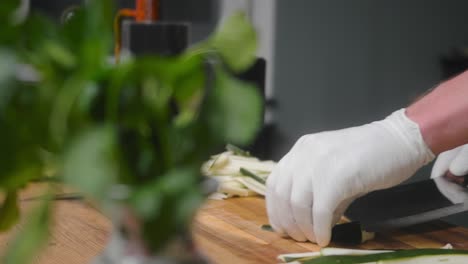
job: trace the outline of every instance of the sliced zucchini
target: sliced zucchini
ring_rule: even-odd
[[[212,193],[208,198],[208,199],[213,200],[223,200],[227,198],[229,198],[227,197],[229,196],[224,193],[214,192],[216,193]]]
[[[214,170],[222,168],[228,164],[229,162],[229,156],[226,154],[228,153],[222,153],[216,157],[213,161],[210,167],[209,168],[210,170]]]
[[[251,178],[264,185],[266,184],[266,180],[262,178],[254,173],[246,169],[241,167],[240,169],[240,173],[245,176],[247,176]]]
[[[298,261],[299,262],[311,259],[317,258],[322,256],[321,252],[319,251],[315,252],[300,253],[286,254],[280,255],[276,258],[283,263],[289,263],[294,261]]]
[[[285,262],[285,263],[289,263],[293,261],[297,261],[300,263],[323,256],[342,255],[349,255],[356,256],[372,254],[379,254],[381,253],[394,252],[390,250],[361,250],[357,249],[335,248],[322,248],[320,251],[314,252],[303,253],[285,254],[278,256],[278,260]]]
[[[300,263],[307,264],[351,264],[360,263],[391,264],[395,263],[416,264],[463,264],[468,263],[468,251],[464,250],[431,249],[417,249],[413,250],[404,250],[392,252],[358,256],[350,255],[343,255],[323,256],[305,261]]]
[[[249,196],[256,195],[256,192],[253,191],[245,188],[240,183],[236,182],[230,182],[228,183],[224,183],[219,186],[218,191],[218,192],[225,193],[232,196],[239,196],[244,197]]]
[[[274,231],[271,225],[265,224],[263,225],[261,225],[261,229],[265,231],[274,232]]]
[[[320,252],[321,252],[323,256],[340,255],[359,255],[378,254],[382,253],[395,252],[392,250],[370,250],[356,249],[338,248],[329,247],[325,248],[322,248]]]
[[[248,189],[252,190],[261,195],[264,196],[266,195],[266,187],[264,184],[260,183],[252,178],[239,176],[235,178],[241,183],[245,185]]]

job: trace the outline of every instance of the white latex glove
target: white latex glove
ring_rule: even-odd
[[[448,172],[456,176],[464,176],[468,174],[468,144],[466,144],[451,150],[441,153],[438,157],[432,169],[431,178],[436,178],[442,176]]]
[[[362,126],[349,128],[341,130],[305,135],[299,139],[289,153],[284,156],[268,179],[266,200],[269,220],[274,230],[299,241],[309,240],[317,243],[321,246],[325,246],[330,242],[332,226],[338,221],[351,202],[358,197],[368,192],[397,185],[411,176],[421,167],[434,159],[434,155],[424,142],[421,134],[418,125],[406,117],[405,110],[401,109],[383,120]]]
[[[442,153],[438,156],[436,161],[432,169],[431,178],[434,178],[436,184],[440,191],[450,200],[454,203],[460,203],[468,200],[468,193],[467,189],[463,187],[458,184],[453,183],[454,180],[449,178],[443,177],[446,173],[448,173],[454,176],[464,176],[468,174],[468,144],[467,144],[448,151]],[[461,183],[464,179],[460,179]]]

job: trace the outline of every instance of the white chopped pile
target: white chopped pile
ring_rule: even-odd
[[[262,161],[257,158],[251,156],[246,152],[239,149],[233,146],[228,146],[227,151],[211,157],[202,167],[202,173],[206,176],[212,177],[218,181],[219,185],[217,192],[210,196],[210,199],[220,200],[235,196],[239,196],[244,197],[249,196],[260,195],[264,196],[266,189],[265,183],[267,178],[275,166],[277,164],[273,161]]]

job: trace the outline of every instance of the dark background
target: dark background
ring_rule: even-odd
[[[218,0],[160,0],[160,18],[165,21],[182,21],[191,23],[191,41],[194,42],[198,41],[206,37],[214,28],[218,19]],[[31,0],[31,5],[33,9],[43,12],[56,19],[59,19],[63,11],[69,7],[74,5],[78,5],[86,1],[83,0]],[[116,5],[120,8],[134,8],[135,0],[116,0]]]

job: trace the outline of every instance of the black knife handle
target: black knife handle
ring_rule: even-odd
[[[339,244],[353,245],[357,245],[365,242],[368,240],[373,239],[375,234],[372,232],[368,232],[363,229],[361,225],[357,220],[352,222],[335,225],[332,230],[332,235],[331,242]]]

